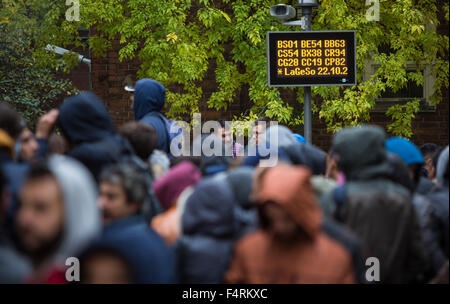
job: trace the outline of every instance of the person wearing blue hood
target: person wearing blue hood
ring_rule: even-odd
[[[128,141],[116,133],[112,120],[106,108],[100,99],[94,94],[90,92],[82,92],[80,94],[67,98],[61,106],[59,110],[52,110],[41,118],[37,128],[37,135],[40,145],[40,153],[46,154],[47,139],[55,122],[58,125],[64,138],[68,141],[70,148],[69,156],[75,158],[88,168],[97,181],[102,170],[105,166],[120,162],[126,155],[130,156],[135,153]]]
[[[405,163],[408,167],[415,186],[415,192],[420,194],[425,195],[434,187],[434,183],[429,179],[422,174],[423,167],[425,163],[425,160],[421,152],[418,147],[408,140],[400,137],[392,137],[386,141],[385,145],[387,150],[400,156]]]
[[[166,90],[164,86],[155,80],[151,79],[141,79],[136,84],[134,94],[133,108],[135,120],[148,124],[154,128],[158,136],[157,149],[169,153],[170,151],[170,137],[167,128],[168,120],[161,112],[165,104],[166,98]]]

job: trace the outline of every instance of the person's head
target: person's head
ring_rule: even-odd
[[[135,88],[132,86],[129,85],[125,86],[125,91],[128,92],[129,96],[130,106],[131,110],[133,110],[134,104],[134,96]]]
[[[270,123],[270,119],[267,117],[262,117],[256,120],[252,130],[251,141],[256,145],[258,145],[260,137],[265,133],[266,128],[268,128]]]
[[[120,127],[118,131],[120,135],[127,139],[133,148],[137,156],[141,158],[142,160],[147,161],[153,152],[157,145],[157,141],[158,139],[157,134],[153,127],[143,123],[137,122],[130,122]]]
[[[338,157],[330,151],[327,155],[326,160],[326,170],[325,177],[333,179],[336,181],[338,180],[339,176],[338,161]]]
[[[387,140],[385,144],[387,151],[397,154],[404,162],[408,166],[411,179],[413,180],[415,185],[417,185],[421,176],[420,172],[424,163],[424,159],[419,149],[413,143],[406,139],[399,137],[394,137]]]
[[[104,224],[108,224],[113,221],[139,213],[140,210],[146,198],[148,191],[146,184],[145,177],[131,167],[126,165],[114,165],[104,169],[100,177],[100,195],[98,201],[98,205],[102,213]]]
[[[111,248],[99,246],[91,248],[80,257],[80,278],[82,284],[128,284],[133,283],[133,275],[132,268],[125,257]]]
[[[21,133],[19,137],[20,147],[20,159],[26,162],[31,162],[35,159],[36,153],[39,147],[38,143],[34,135],[28,128],[24,128]]]
[[[439,185],[444,187],[449,185],[449,146],[448,146],[440,153],[439,158],[437,164],[437,171],[436,175],[437,181]]]
[[[260,223],[261,229],[268,232],[274,239],[283,241],[287,243],[294,240],[305,239],[314,239],[320,229],[322,218],[322,213],[313,192],[310,180],[311,173],[307,168],[300,166],[295,166],[282,165],[271,168],[261,168],[255,175],[254,185],[251,197],[259,205]]]
[[[20,190],[19,197],[18,209],[15,215],[15,222],[17,234],[18,247],[31,258],[37,268],[54,262],[62,263],[97,236],[100,230],[100,217],[95,203],[97,195],[94,179],[87,169],[78,162],[65,156],[52,156],[45,163],[39,162],[32,164]]]
[[[227,130],[227,125],[223,119],[220,119],[219,122],[221,127],[219,131],[219,134],[216,135],[221,138],[224,143],[230,145],[233,143],[233,135],[231,130],[231,126],[228,126],[229,127]]]
[[[164,86],[156,80],[150,79],[140,79],[136,84],[134,93],[134,97],[133,108],[135,120],[137,121],[144,117],[147,114],[151,112],[160,112],[165,105],[166,97],[166,90]]]
[[[405,163],[398,155],[394,153],[388,152],[387,155],[387,160],[389,164],[391,169],[391,174],[387,177],[395,183],[401,185],[407,189],[413,194],[415,190],[415,186],[410,174],[410,171],[408,167]]]
[[[46,164],[42,163],[37,163],[32,166],[20,191],[19,207],[16,217],[16,223],[19,241],[19,247],[37,263],[39,263],[54,251],[60,244],[62,240],[64,229],[64,197],[60,186],[57,180]]]
[[[69,145],[66,139],[61,135],[56,133],[52,133],[49,137],[48,142],[48,154],[51,155],[64,155],[68,152],[69,148]]]
[[[17,140],[22,131],[24,124],[20,116],[10,105],[5,102],[0,101],[0,129],[3,129],[13,140]]]
[[[425,162],[423,166],[424,174],[424,175],[430,179],[434,179],[436,176],[436,171],[437,159],[442,149],[441,147],[435,144],[431,143],[426,143],[420,147],[420,150],[423,156]]]
[[[155,194],[164,210],[168,210],[175,204],[178,197],[187,187],[194,186],[197,182],[201,180],[201,172],[193,163],[186,161],[181,163],[180,163],[173,167],[162,177],[154,182],[152,186]]]
[[[90,143],[100,141],[115,134],[115,129],[111,118],[104,104],[94,93],[85,91],[70,97],[64,101],[59,110],[57,121],[63,135],[72,148],[84,143]]]
[[[376,126],[365,125],[358,127],[344,128],[334,136],[330,154],[337,161],[338,169],[345,175],[345,179],[349,181],[356,180],[365,180],[379,177],[389,173],[389,166],[386,161],[385,134],[383,129]]]

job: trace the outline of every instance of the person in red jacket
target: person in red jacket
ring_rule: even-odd
[[[260,229],[248,235],[239,241],[235,248],[233,257],[226,275],[225,281],[229,283],[265,284],[281,283],[287,284],[307,283],[305,284],[328,283],[334,284],[343,283],[355,283],[355,278],[351,255],[343,246],[326,235],[322,230],[323,215],[314,195],[310,183],[311,172],[304,167],[282,165],[277,167],[261,169],[257,173],[252,195],[253,200],[258,204],[260,219]]]

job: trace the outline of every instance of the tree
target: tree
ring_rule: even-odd
[[[95,55],[102,56],[111,48],[111,41],[116,38],[120,39],[121,47],[119,52],[121,60],[138,58],[142,63],[137,76],[155,78],[167,86],[177,85],[183,88],[182,93],[168,90],[169,115],[174,116],[198,111],[198,103],[203,94],[202,82],[209,67],[214,66],[218,88],[208,100],[208,106],[217,110],[226,110],[229,104],[234,102],[239,91],[244,85],[248,86],[248,93],[253,105],[250,113],[240,118],[249,118],[260,112],[283,123],[298,124],[302,122],[302,117],[293,113],[293,105],[281,98],[279,90],[267,87],[265,35],[267,31],[292,30],[269,16],[269,7],[280,1],[274,0],[79,0],[80,22],[68,21],[63,16],[69,7],[60,1],[49,4],[42,26],[40,40],[43,46],[50,40],[58,46],[83,45],[78,33],[79,26],[95,28],[95,33],[89,38],[89,46]],[[406,67],[407,60],[414,60],[419,70],[426,64],[433,66],[433,72],[436,77],[434,103],[440,103],[442,88],[448,88],[448,36],[439,34],[436,28],[442,20],[449,22],[448,2],[439,0],[386,0],[380,2],[380,22],[367,21],[365,1],[357,0],[322,0],[314,17],[313,30],[357,30],[357,47],[358,85],[351,87],[313,87],[313,94],[319,102],[312,107],[327,124],[329,130],[335,131],[344,126],[355,125],[370,120],[370,110],[375,106],[375,98],[387,90],[397,91],[406,86],[409,79],[423,85],[424,79],[420,72],[409,72]],[[395,134],[408,137],[412,135],[411,122],[418,110],[418,101],[414,100],[404,105],[395,105],[386,112],[394,121],[387,129]],[[361,76],[370,57],[381,66],[370,80],[362,82]],[[303,103],[302,89],[295,89],[298,103]]]
[[[25,120],[32,126],[39,116],[43,114],[45,110],[51,108],[59,97],[70,95],[77,92],[70,81],[62,79],[55,74],[54,64],[45,63],[35,56],[40,47],[36,47],[35,41],[39,28],[38,17],[39,5],[27,10],[23,2],[3,1],[0,5],[0,101],[5,101],[13,105],[22,115]],[[66,66],[65,61],[60,60],[61,64]]]

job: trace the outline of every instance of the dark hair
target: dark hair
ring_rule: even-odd
[[[26,175],[25,181],[31,181],[41,179],[45,177],[50,177],[54,178],[54,176],[50,169],[45,161],[38,161],[34,163],[32,163],[32,164],[29,168]]]
[[[122,126],[118,131],[118,133],[128,140],[135,152],[138,157],[146,161],[150,156],[153,152],[157,145],[157,134],[154,128],[146,124],[137,122],[129,122]]]
[[[0,129],[3,129],[8,135],[14,139],[14,140],[18,138],[21,132],[25,125],[22,120],[21,116],[8,104],[5,102],[0,101]]]
[[[224,119],[219,119],[218,121],[221,127],[224,128],[226,127],[226,124]]]
[[[129,274],[131,275],[130,280],[135,281],[136,274],[134,273],[133,268],[128,259],[118,251],[107,245],[99,244],[101,245],[94,245],[81,254],[79,258],[80,262],[80,277],[82,282],[86,282],[89,278],[88,276],[89,272],[86,265],[89,265],[89,261],[96,258],[105,256],[112,257],[120,261],[126,268]]]
[[[426,143],[420,147],[420,150],[424,158],[431,156],[435,156],[434,155],[437,151],[441,150],[441,147],[433,143]]]
[[[48,139],[48,151],[49,155],[57,154],[64,155],[69,149],[68,144],[63,136],[56,133],[52,133]]]
[[[142,205],[147,197],[148,191],[147,187],[146,178],[144,174],[136,170],[132,167],[128,165],[124,164],[118,164],[107,167],[103,170],[100,176],[100,183],[105,182],[119,184],[123,187],[128,203],[134,203]]]
[[[415,191],[415,185],[409,174],[408,167],[398,155],[394,153],[388,152],[387,155],[387,161],[390,167],[389,173],[387,177],[388,178],[395,183],[401,185],[406,188],[412,193]]]

